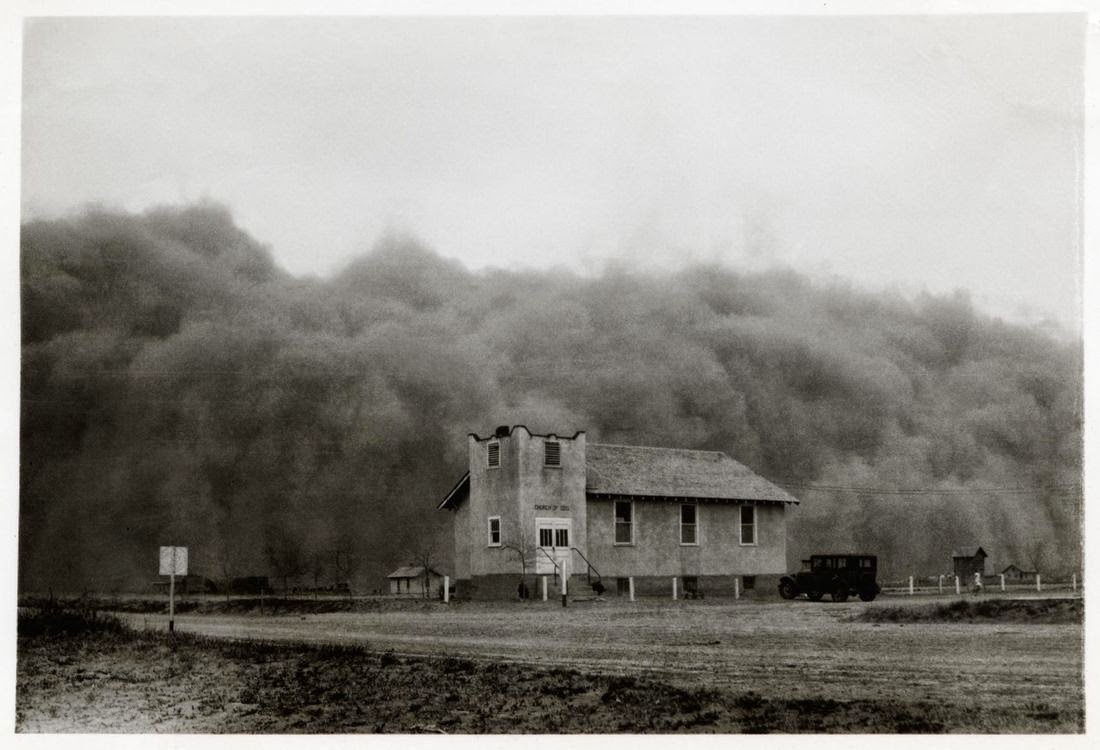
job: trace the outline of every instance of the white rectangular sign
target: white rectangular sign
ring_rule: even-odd
[[[159,575],[187,575],[188,561],[188,548],[184,547],[170,547],[162,546],[160,549],[160,562]]]

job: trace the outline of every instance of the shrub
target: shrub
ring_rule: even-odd
[[[85,635],[99,633],[118,633],[127,629],[117,617],[98,612],[93,609],[69,608],[57,606],[47,606],[37,609],[19,612],[17,626],[18,635],[24,637],[40,637]]]

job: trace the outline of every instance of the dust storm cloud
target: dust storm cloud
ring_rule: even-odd
[[[742,273],[716,266],[691,266],[664,278],[617,269],[589,278],[562,271],[470,271],[410,239],[392,236],[330,279],[292,277],[218,205],[201,204],[129,214],[100,211],[24,224],[22,236],[22,383],[20,517],[20,587],[112,590],[143,586],[153,577],[157,544],[190,545],[196,573],[275,574],[272,550],[293,547],[297,571],[308,578],[309,563],[337,549],[354,550],[356,579],[365,590],[449,520],[433,507],[465,470],[465,433],[519,422],[541,431],[588,430],[589,440],[724,450],[769,479],[787,485],[804,503],[791,517],[789,557],[850,548],[878,552],[888,575],[942,573],[953,545],[982,544],[1002,565],[1038,556],[1046,569],[1077,565],[1080,557],[1081,345],[985,316],[961,293],[912,299],[813,282],[793,271]]]

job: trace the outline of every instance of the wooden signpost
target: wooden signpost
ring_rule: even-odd
[[[159,575],[169,575],[169,632],[174,632],[174,598],[175,576],[180,575],[186,576],[188,565],[188,547],[162,546],[160,550],[160,558]]]

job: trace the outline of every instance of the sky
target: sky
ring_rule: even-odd
[[[229,205],[241,226],[270,247],[280,265],[295,274],[331,275],[388,233],[410,234],[472,268],[555,267],[598,274],[608,263],[660,272],[696,260],[751,270],[784,265],[820,278],[910,294],[968,289],[977,307],[1015,321],[1080,330],[1084,15],[1031,15],[795,17],[75,18],[31,19],[23,29],[22,218],[62,216],[90,203],[126,209],[208,199]]]

